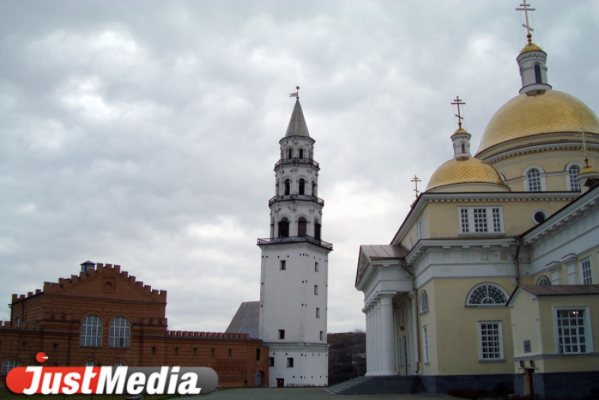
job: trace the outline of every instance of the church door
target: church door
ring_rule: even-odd
[[[283,388],[284,386],[284,379],[280,378],[277,378],[277,387],[279,388]]]
[[[262,375],[260,370],[255,373],[255,381],[254,383],[256,387],[261,386]]]

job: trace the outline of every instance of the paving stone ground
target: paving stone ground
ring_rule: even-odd
[[[332,395],[321,388],[240,388],[238,389],[230,389],[199,396],[185,397],[186,400],[287,400],[365,400],[369,399],[378,400],[444,400],[454,399],[453,397],[444,395],[412,394],[396,394]]]

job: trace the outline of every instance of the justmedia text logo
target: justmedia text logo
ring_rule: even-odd
[[[218,376],[213,369],[206,367],[128,367],[124,366],[114,367],[52,367],[30,366],[12,368],[6,378],[6,383],[9,389],[15,393],[30,395],[37,394],[128,394],[132,395],[144,393],[149,394],[176,394],[180,395],[208,393],[214,390],[218,383]]]

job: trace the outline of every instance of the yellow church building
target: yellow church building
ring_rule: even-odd
[[[361,245],[354,287],[363,292],[367,332],[367,376],[418,375],[428,392],[445,393],[452,388],[493,390],[512,387],[518,395],[534,394],[544,398],[583,398],[599,385],[599,172],[599,120],[593,111],[577,98],[552,88],[547,73],[547,53],[534,43],[529,30],[527,44],[516,58],[522,82],[519,94],[501,107],[489,121],[476,154],[472,156],[470,145],[471,134],[460,128],[450,136],[455,156],[440,166],[431,177],[425,192],[419,195],[389,245]],[[459,97],[454,104],[462,105]]]

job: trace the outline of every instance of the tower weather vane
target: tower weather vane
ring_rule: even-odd
[[[459,129],[463,128],[462,127],[462,121],[463,117],[461,117],[460,106],[460,105],[464,105],[467,104],[463,102],[462,99],[459,99],[459,95],[458,97],[457,95],[454,103],[451,103],[451,105],[457,105],[458,114],[454,115],[459,118],[458,119]]]
[[[422,182],[421,181],[415,174],[415,177],[410,181],[415,183],[415,188],[414,190],[416,194],[416,198],[418,198],[419,193],[418,188],[418,182]]]
[[[298,91],[295,92],[290,94],[289,97],[297,97],[295,98],[299,99],[299,91],[300,87],[298,86],[296,86],[296,90]]]
[[[531,4],[527,4],[525,0],[523,0],[523,4],[519,5],[523,8],[516,8],[516,11],[524,11],[526,22],[526,24],[521,25],[527,29],[527,36],[529,43],[531,42],[531,38],[532,36],[531,32],[535,30],[530,26],[528,16],[528,11],[533,11],[537,10],[533,8],[529,8]]]

